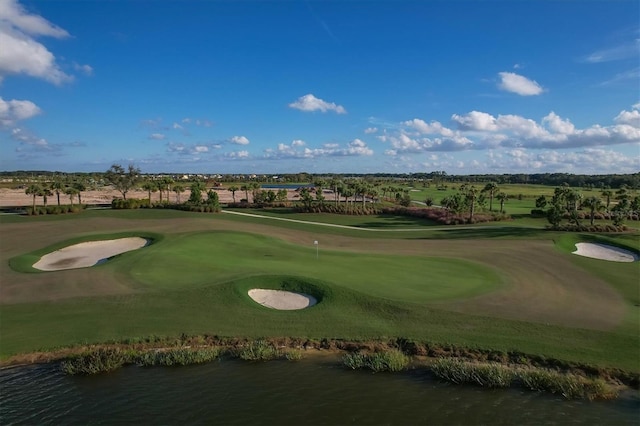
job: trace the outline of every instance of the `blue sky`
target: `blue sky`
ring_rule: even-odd
[[[112,163],[134,164],[146,172],[246,173],[359,173],[380,172],[405,173],[443,170],[450,174],[563,172],[592,174],[640,172],[640,5],[639,1],[228,1],[62,1],[0,1],[0,170],[105,171]]]

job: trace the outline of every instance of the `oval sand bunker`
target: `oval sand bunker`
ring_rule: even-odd
[[[306,308],[314,305],[318,302],[314,297],[306,294],[279,290],[255,289],[248,290],[248,295],[256,302],[267,307],[280,310],[297,310]]]
[[[573,254],[603,260],[619,262],[633,262],[639,259],[638,255],[630,251],[616,247],[603,244],[591,243],[577,243],[576,246],[577,250],[573,252]]]
[[[72,245],[42,256],[40,260],[33,265],[34,268],[45,271],[52,271],[90,267],[95,265],[102,260],[126,252],[138,249],[148,244],[146,239],[139,237],[131,237],[112,240],[94,241],[86,242]]]

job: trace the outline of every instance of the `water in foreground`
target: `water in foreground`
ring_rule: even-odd
[[[251,363],[235,360],[223,360],[200,366],[152,368],[128,367],[109,374],[89,377],[65,376],[53,364],[11,368],[0,371],[0,424],[144,424],[305,425],[339,425],[474,424],[638,424],[640,402],[637,393],[624,395],[616,401],[593,402],[565,400],[559,397],[518,390],[489,390],[473,387],[443,384],[417,373],[393,374],[348,371],[337,365],[335,358],[287,362]]]

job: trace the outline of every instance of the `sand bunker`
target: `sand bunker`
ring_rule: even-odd
[[[90,267],[95,265],[113,256],[144,247],[147,243],[146,239],[138,237],[131,237],[112,240],[94,241],[81,243],[66,247],[43,256],[40,260],[33,265],[34,268],[45,271],[52,271]]]
[[[573,252],[573,254],[603,260],[619,262],[633,262],[639,260],[639,256],[636,254],[630,251],[616,247],[603,244],[591,243],[577,243],[576,246],[577,250]]]
[[[318,302],[314,297],[306,294],[277,290],[257,289],[249,290],[248,294],[253,300],[262,305],[271,308],[281,310],[297,310],[306,308],[314,305]]]

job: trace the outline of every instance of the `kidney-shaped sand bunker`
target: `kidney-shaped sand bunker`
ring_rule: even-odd
[[[576,246],[577,250],[571,253],[578,255],[603,260],[619,262],[633,262],[639,259],[638,255],[630,251],[618,247],[595,243],[577,243]]]
[[[130,237],[111,240],[92,241],[80,243],[65,247],[43,256],[32,267],[44,271],[52,271],[90,267],[95,265],[106,259],[122,253],[138,249],[145,246],[148,242],[145,238],[137,237]]]
[[[310,307],[316,304],[317,302],[316,298],[308,294],[285,291],[281,290],[259,289],[252,289],[248,291],[248,295],[256,302],[266,307],[267,307],[279,310],[297,310]]]

